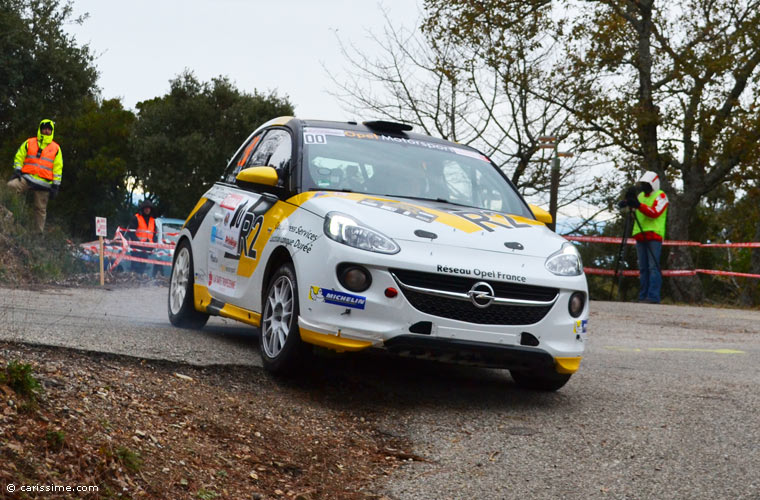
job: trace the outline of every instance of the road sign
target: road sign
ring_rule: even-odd
[[[95,217],[96,231],[96,236],[103,236],[103,237],[107,236],[107,219],[103,217]]]

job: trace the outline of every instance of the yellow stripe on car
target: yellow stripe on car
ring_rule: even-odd
[[[357,202],[368,200],[385,204],[402,209],[409,209],[435,216],[435,221],[469,234],[485,230],[483,225],[495,230],[498,226],[511,228],[518,224],[523,224],[535,226],[543,225],[542,222],[515,215],[508,215],[474,208],[470,209],[463,207],[460,215],[434,209],[407,201],[402,201],[358,193],[326,192],[311,191],[300,194],[289,199],[288,201],[300,206],[311,199],[317,197],[333,197],[351,200]]]
[[[371,342],[346,338],[341,336],[321,333],[316,332],[302,328],[300,328],[300,334],[301,340],[307,343],[327,348],[338,352],[351,351],[358,351],[369,347],[373,344]]]
[[[206,286],[195,283],[193,286],[194,294],[194,301],[195,309],[201,312],[206,312],[206,308],[212,302],[212,297],[209,292]]]
[[[256,327],[260,327],[261,314],[235,306],[231,304],[225,304],[223,308],[220,311],[219,315],[225,317],[236,320]]]
[[[576,372],[579,368],[581,361],[582,357],[558,357],[554,358],[555,362],[555,368],[558,373],[565,374],[571,374]]]

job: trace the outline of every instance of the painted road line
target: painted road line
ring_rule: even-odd
[[[715,349],[693,348],[670,348],[666,347],[660,348],[636,348],[617,346],[604,346],[604,348],[623,352],[640,352],[644,351],[663,352],[696,352],[720,354],[746,354],[745,351],[730,349]]]

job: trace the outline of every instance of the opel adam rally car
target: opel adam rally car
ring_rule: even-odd
[[[544,226],[552,220],[545,211],[528,206],[501,171],[476,149],[413,133],[408,125],[389,122],[343,123],[282,118],[270,121],[252,133],[230,161],[219,181],[206,192],[186,219],[175,250],[168,301],[169,317],[175,326],[201,328],[210,315],[223,315],[261,328],[260,349],[264,367],[271,372],[288,372],[304,361],[312,345],[343,352],[379,347],[396,354],[508,369],[519,386],[552,391],[564,385],[579,366],[586,339],[589,293],[576,247]]]

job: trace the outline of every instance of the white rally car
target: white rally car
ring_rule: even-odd
[[[201,328],[210,315],[221,315],[261,328],[260,349],[264,367],[274,373],[290,371],[305,361],[312,344],[341,352],[380,347],[397,354],[508,369],[519,386],[552,391],[562,387],[579,366],[586,339],[589,291],[576,247],[545,227],[549,214],[526,203],[505,176],[487,157],[469,147],[410,132],[411,126],[390,122],[340,123],[283,117],[270,121],[252,133],[231,160],[219,181],[203,195],[184,223],[174,255],[168,303],[170,321],[176,326]]]

